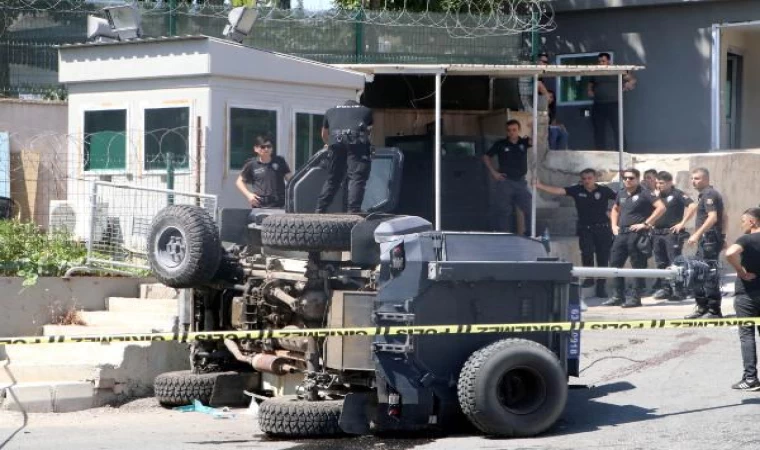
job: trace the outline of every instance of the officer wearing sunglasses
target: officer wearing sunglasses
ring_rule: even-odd
[[[630,258],[632,267],[638,269],[646,268],[648,256],[644,242],[652,243],[649,233],[655,223],[666,211],[666,205],[653,193],[640,185],[640,171],[632,168],[622,171],[623,187],[618,194],[610,214],[611,228],[615,236],[611,250],[610,267],[623,268],[626,262]],[[601,306],[621,306],[625,308],[641,306],[641,294],[645,286],[645,280],[637,277],[635,287],[630,297],[625,298],[625,280],[618,277],[615,281],[615,294]]]

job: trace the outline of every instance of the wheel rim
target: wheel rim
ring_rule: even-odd
[[[499,381],[497,394],[500,404],[506,409],[512,413],[519,415],[524,415],[529,414],[537,410],[546,401],[547,393],[547,386],[544,378],[537,370],[527,367],[519,367],[511,369],[504,374]]]
[[[165,227],[158,235],[155,246],[155,253],[158,263],[165,268],[173,269],[181,265],[187,257],[185,239],[183,233],[175,227]]]

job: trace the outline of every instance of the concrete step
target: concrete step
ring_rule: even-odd
[[[42,383],[20,383],[3,389],[2,409],[7,410],[23,411],[29,413],[60,413],[80,411],[86,409],[103,406],[115,400],[117,395],[105,390],[96,389],[91,382],[46,382]]]
[[[124,326],[128,328],[135,326],[146,326],[158,329],[171,330],[173,326],[176,314],[174,313],[133,312],[109,311],[83,311],[79,313],[80,318],[85,322],[87,327],[112,327],[116,328]]]
[[[187,344],[175,342],[102,343],[79,343],[47,345],[5,345],[5,361],[0,362],[0,401],[4,397],[3,408],[19,409],[8,388],[24,387],[17,396],[24,409],[30,412],[62,412],[102,406],[115,399],[124,399],[151,395],[154,378],[161,373],[189,368]],[[59,385],[66,386],[70,384],[78,386],[77,402],[72,406],[58,405],[55,401],[73,396],[67,393],[63,398],[57,391]],[[89,385],[89,390],[85,389],[83,383]]]
[[[140,298],[145,299],[175,299],[179,298],[179,290],[169,287],[159,283],[153,283],[149,284],[140,284]]]
[[[125,312],[146,313],[169,314],[176,314],[178,310],[178,299],[162,298],[145,299],[118,297],[110,297],[106,299],[106,309],[111,312]]]
[[[157,324],[132,323],[134,324],[117,324],[98,326],[60,325],[47,325],[43,326],[43,336],[58,336],[62,335],[67,336],[109,335],[130,334],[136,334],[160,332],[172,332],[172,327],[168,324],[165,325]]]

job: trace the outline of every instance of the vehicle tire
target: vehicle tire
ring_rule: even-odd
[[[354,226],[364,219],[360,216],[352,215],[299,214],[284,214],[269,216],[262,221],[262,245],[287,250],[316,251],[343,251],[350,250],[351,244],[351,231]]]
[[[474,352],[465,363],[460,373],[458,384],[458,397],[461,408],[470,421],[481,431],[490,435],[510,437],[524,437],[537,435],[549,429],[557,420],[564,410],[567,398],[567,385],[566,374],[556,356],[544,346],[532,341],[521,339],[504,339]]]
[[[267,399],[259,405],[259,426],[262,431],[269,435],[285,437],[321,437],[338,436],[344,434],[340,427],[339,422],[343,404],[343,400],[308,401],[300,399],[295,396],[285,396]]]
[[[190,405],[196,399],[207,406],[210,401],[216,380],[221,375],[227,375],[235,372],[195,373],[188,370],[163,373],[157,376],[154,381],[154,390],[155,396],[159,403],[164,406],[177,406]]]
[[[219,268],[222,252],[218,230],[210,215],[202,208],[190,205],[170,205],[159,212],[153,220],[148,240],[148,257],[153,274],[161,283],[174,288],[190,288],[199,286],[211,280]]]

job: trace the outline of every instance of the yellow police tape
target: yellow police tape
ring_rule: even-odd
[[[347,328],[266,330],[201,332],[94,335],[70,336],[61,335],[25,337],[8,337],[0,338],[0,345],[30,345],[51,344],[172,341],[184,342],[232,339],[250,339],[254,340],[276,338],[368,336],[428,335],[440,335],[512,333],[579,331],[670,329],[714,328],[740,326],[760,326],[760,317],[717,319],[608,321],[579,321],[532,323],[459,325],[420,325]]]

